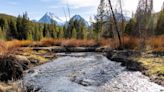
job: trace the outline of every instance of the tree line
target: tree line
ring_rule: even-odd
[[[100,3],[98,7],[97,14],[95,17],[96,21],[93,26],[94,26],[95,30],[98,30],[99,38],[112,38],[119,39],[119,44],[122,45],[123,43],[123,38],[121,37],[128,35],[128,36],[137,37],[144,41],[146,39],[149,37],[153,36],[162,35],[164,34],[164,4],[162,7],[160,12],[158,13],[153,13],[153,0],[139,0],[136,12],[133,15],[132,13],[132,18],[129,19],[131,20],[127,20],[123,13],[123,7],[122,0],[115,0],[116,4],[114,7],[114,0],[112,3],[111,0],[100,0]]]
[[[151,36],[158,35],[163,35],[164,33],[164,4],[162,7],[160,12],[158,13],[153,13],[153,0],[139,0],[138,6],[136,12],[137,13],[132,14],[133,16],[128,21],[125,17],[123,13],[123,9],[122,0],[116,0],[117,7],[114,7],[111,1],[109,0],[100,0],[100,3],[97,10],[97,14],[94,18],[95,22],[92,21],[92,19],[90,20],[91,24],[87,25],[85,20],[81,17],[77,19],[72,18],[68,21],[62,26],[57,25],[55,22],[50,23],[52,24],[37,23],[30,21],[26,12],[21,16],[20,15],[16,18],[6,17],[0,17],[0,39],[9,40],[15,39],[22,40],[33,40],[35,41],[40,40],[43,38],[53,38],[58,39],[62,38],[69,39],[73,38],[74,39],[93,39],[98,40],[102,38],[112,38],[119,39],[119,45],[123,44],[123,39],[122,37],[127,35],[130,36],[138,37],[144,41],[146,38]]]
[[[76,20],[70,19],[70,21],[66,22],[65,25],[61,26],[58,25],[54,22],[53,22],[50,24],[38,23],[30,21],[28,17],[28,15],[26,12],[21,16],[20,14],[17,18],[11,17],[6,17],[7,15],[3,15],[4,17],[0,17],[0,39],[7,40],[11,40],[15,39],[20,40],[31,40],[38,41],[44,38],[51,38],[58,39],[62,38],[69,39],[73,38],[76,39],[89,39],[88,34],[89,33],[87,25],[84,23],[84,19],[82,19],[82,16],[80,20]]]

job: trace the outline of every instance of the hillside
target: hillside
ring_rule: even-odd
[[[0,14],[0,18],[7,19],[11,19],[16,20],[16,17],[14,16],[1,13]]]

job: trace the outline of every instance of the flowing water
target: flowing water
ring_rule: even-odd
[[[62,53],[58,53],[59,58],[54,60],[54,61],[34,68],[28,71],[26,75],[24,76],[23,80],[23,84],[24,88],[28,90],[30,92],[164,92],[164,87],[163,87],[152,82],[150,82],[149,78],[143,75],[139,72],[134,72],[126,70],[124,66],[123,68],[119,63],[108,60],[103,54],[99,53],[72,53],[68,54]]]

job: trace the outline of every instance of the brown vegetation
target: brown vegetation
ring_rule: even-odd
[[[158,36],[149,38],[147,42],[146,41],[147,45],[148,45],[153,49],[158,50],[163,50],[164,51],[164,35],[160,35],[162,36]],[[163,48],[163,49],[162,49],[162,48]]]
[[[37,45],[42,46],[63,46],[78,47],[83,47],[96,46],[97,44],[95,40],[85,40],[71,39],[55,39],[49,38],[45,38],[43,39],[39,42],[38,43]]]
[[[126,49],[137,49],[139,46],[140,40],[138,38],[129,36],[125,36],[124,38],[123,36],[123,47]]]

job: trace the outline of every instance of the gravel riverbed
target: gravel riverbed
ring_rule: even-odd
[[[122,67],[120,63],[114,62],[109,60],[104,56],[100,53],[71,53],[69,54],[61,53],[56,55],[60,56],[52,62],[47,63],[29,70],[28,70],[23,79],[23,87],[29,92],[164,92],[164,87],[163,87],[152,82],[150,82],[150,79],[139,72],[129,71],[124,68],[126,67]]]

